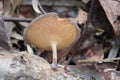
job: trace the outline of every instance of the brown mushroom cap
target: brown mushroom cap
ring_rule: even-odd
[[[43,14],[43,15],[38,17],[34,20],[31,23],[24,31],[24,39],[27,43],[32,44],[32,45],[45,50],[51,50],[51,47],[52,43],[55,43],[57,47],[58,50],[63,49],[68,47],[78,38],[79,32],[79,31],[75,25],[75,24],[72,23],[71,20],[70,20],[66,18],[59,18],[56,13],[45,13],[47,14]]]

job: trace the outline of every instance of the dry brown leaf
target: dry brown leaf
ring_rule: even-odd
[[[103,49],[103,45],[101,44],[95,44],[94,46],[88,49],[86,53],[84,53],[87,59],[90,60],[102,60],[104,56]]]
[[[86,14],[88,13],[79,8],[78,15],[76,18],[76,19],[79,24],[86,23],[88,14]]]
[[[118,26],[118,23],[116,23],[118,16],[120,16],[120,6],[119,8],[120,2],[116,0],[99,0],[99,1],[101,4],[105,12],[108,19],[112,25],[114,30],[116,34],[119,34],[120,30],[119,28],[120,26],[120,22]],[[107,4],[107,5],[106,6],[106,4]]]
[[[98,70],[99,73],[101,73],[104,76],[105,80],[114,80],[113,78],[117,77],[115,75],[112,74],[116,71],[116,66],[117,64],[112,62],[103,62],[103,63],[97,63],[97,64],[95,64],[95,68],[96,68],[96,70]],[[115,80],[116,80],[116,79]]]

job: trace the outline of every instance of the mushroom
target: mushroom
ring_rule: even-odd
[[[25,42],[41,49],[51,51],[53,52],[53,56],[52,67],[53,69],[57,69],[57,50],[65,49],[66,48],[73,44],[79,37],[79,30],[76,26],[70,19],[64,18],[59,18],[57,14],[52,12],[53,13],[49,13],[43,14],[32,21],[29,26],[25,28],[23,35]]]

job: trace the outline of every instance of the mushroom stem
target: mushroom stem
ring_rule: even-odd
[[[57,47],[56,43],[53,43],[51,44],[53,56],[52,67],[53,69],[57,69]]]

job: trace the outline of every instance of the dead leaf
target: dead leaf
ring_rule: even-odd
[[[29,54],[34,54],[34,52],[31,46],[27,44],[27,50]]]
[[[21,4],[22,0],[4,0],[4,15],[12,15],[17,7],[17,6]]]
[[[88,13],[79,8],[78,15],[76,18],[76,19],[79,24],[86,23],[88,14],[86,14]]]
[[[12,32],[11,37],[16,39],[19,40],[23,40],[23,36],[15,32]]]
[[[87,59],[90,60],[102,60],[104,57],[103,49],[103,45],[101,44],[95,44],[94,46],[88,49],[86,53],[84,53]]]
[[[36,13],[41,13],[39,14],[43,13],[39,10],[38,5],[38,0],[32,0],[32,4],[33,8],[34,9]]]
[[[4,22],[6,30],[6,31],[7,34],[9,41],[12,33],[12,31],[15,27],[15,24],[12,22]]]
[[[116,76],[113,75],[113,71],[114,73],[116,70],[116,63],[108,62],[104,62],[106,63],[97,63],[95,66],[95,67],[98,71],[100,73],[104,76],[105,80],[115,80],[112,78]]]
[[[35,18],[35,13],[33,7],[30,5],[22,5],[17,9],[19,10],[19,14],[15,14],[19,16],[20,15],[24,16],[26,18]]]
[[[95,66],[98,71],[101,71],[105,72],[107,71],[104,71],[108,69],[107,73],[109,71],[116,71],[116,66],[117,64],[113,62],[104,62],[102,63],[96,63]]]
[[[112,25],[114,30],[117,35],[118,33],[116,32],[120,32],[120,30],[118,29],[120,26],[116,26],[115,21],[117,21],[118,16],[120,16],[120,6],[119,8],[120,2],[116,0],[99,0],[99,1],[101,4],[105,12],[108,19]],[[106,6],[106,4],[107,4],[107,5]],[[120,25],[120,24],[119,23],[119,25]]]

